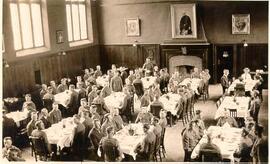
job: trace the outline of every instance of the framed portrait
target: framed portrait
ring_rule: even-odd
[[[64,38],[63,31],[61,30],[57,30],[56,33],[56,43],[59,44],[60,44],[64,42]]]
[[[130,19],[126,19],[126,32],[127,36],[140,36],[140,24],[139,24],[140,22],[139,18],[128,18]]]
[[[250,14],[233,14],[232,17],[232,34],[250,34]]]
[[[196,12],[196,4],[174,4],[172,5],[171,6],[171,14],[172,34],[172,38],[197,38],[197,31]]]

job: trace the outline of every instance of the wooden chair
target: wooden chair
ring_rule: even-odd
[[[160,157],[161,156],[161,152],[164,158],[166,157],[166,152],[164,142],[165,136],[166,128],[163,128],[162,131],[160,142],[160,148],[159,146],[160,151],[159,149],[160,153]]]
[[[230,116],[234,118],[237,118],[237,109],[229,109],[230,113]]]
[[[155,116],[159,118],[160,118],[160,112],[162,108],[162,106],[161,105],[157,105],[151,104],[150,107],[150,112]]]
[[[33,153],[34,151],[35,160],[38,161],[37,157],[39,156],[41,160],[42,159],[46,161],[51,159],[51,154],[49,152],[45,142],[43,138],[36,137],[30,136],[29,135],[30,142],[32,149]]]
[[[153,157],[155,162],[158,162],[158,157],[160,161],[161,163],[162,161],[161,152],[160,147],[161,143],[160,145],[161,141],[161,136],[159,139],[157,136],[155,144],[154,156]]]

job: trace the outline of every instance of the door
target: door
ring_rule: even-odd
[[[223,75],[223,71],[224,69],[228,69],[230,73],[230,78],[233,73],[233,46],[231,45],[226,45],[224,46],[217,46],[216,50],[216,54],[217,72],[217,82],[220,82],[220,80]]]

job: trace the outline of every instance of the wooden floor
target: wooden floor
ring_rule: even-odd
[[[183,151],[181,134],[180,134],[183,128],[182,122],[178,122],[177,124],[172,127],[168,127],[166,131],[165,138],[165,146],[167,154],[166,153],[167,157],[164,161],[173,162],[179,161],[183,161],[184,155],[184,151]],[[220,85],[210,85],[209,92],[210,90],[210,96],[209,100],[204,103],[203,101],[198,101],[195,105],[195,110],[198,109],[202,110],[201,116],[202,114],[202,118],[205,122],[206,127],[209,127],[210,125],[214,125],[216,124],[216,120],[214,120],[215,112],[217,110],[215,104],[217,100],[221,95],[222,93],[222,89]],[[260,110],[259,117],[259,122],[264,125],[265,129],[265,135],[269,134],[268,133],[268,90],[263,90],[264,101]],[[30,148],[26,148],[24,149],[23,150],[23,157],[28,161],[34,161],[34,159],[31,155],[31,151]]]

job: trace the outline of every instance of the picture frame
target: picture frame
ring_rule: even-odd
[[[56,33],[56,43],[59,44],[64,43],[64,37],[63,30],[57,30]]]
[[[129,36],[140,36],[140,22],[139,18],[129,18],[127,19],[126,20],[126,35]]]
[[[171,7],[171,16],[172,34],[172,38],[197,38],[197,28],[196,9],[196,4],[173,4],[169,7]]]
[[[233,14],[232,17],[232,34],[250,34],[250,14]]]

